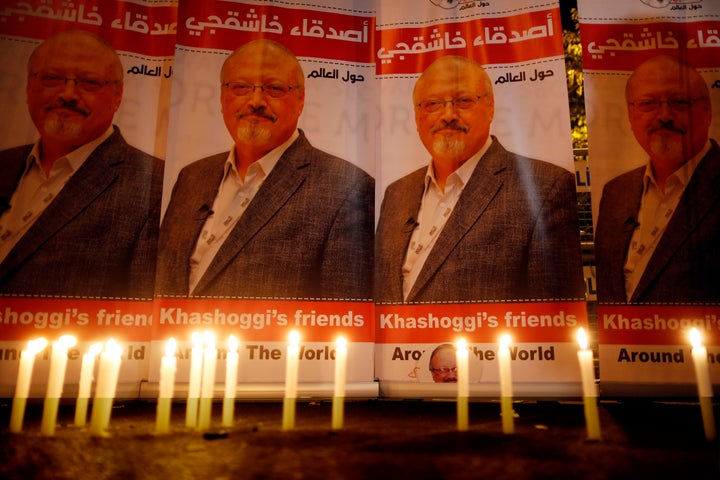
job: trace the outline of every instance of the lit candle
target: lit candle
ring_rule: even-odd
[[[193,347],[191,353],[191,363],[189,377],[188,393],[186,409],[186,427],[193,428],[197,426],[198,414],[198,403],[200,394],[203,358],[202,337],[201,333],[194,332],[192,336]]]
[[[508,434],[514,433],[514,423],[512,402],[513,392],[511,370],[511,362],[509,345],[511,342],[511,337],[506,334],[500,338],[498,353],[499,372],[500,378],[501,402],[501,412],[503,433]]]
[[[93,343],[88,350],[83,356],[81,367],[78,394],[75,412],[75,425],[80,427],[85,426],[87,418],[88,401],[90,397],[93,378],[93,374],[96,356],[101,352],[103,347],[102,343]]]
[[[169,428],[171,412],[171,406],[174,393],[174,385],[177,361],[175,356],[176,348],[176,342],[174,338],[171,338],[167,341],[165,354],[161,359],[161,363],[159,389],[156,416],[156,434],[164,434],[169,432]]]
[[[597,388],[595,382],[593,359],[593,355],[592,351],[588,349],[588,343],[587,336],[584,329],[580,327],[577,333],[577,340],[580,348],[577,353],[580,369],[583,394],[584,410],[588,440],[601,440],[601,434],[599,416],[597,402]]]
[[[332,412],[331,429],[341,429],[343,425],[344,411],[344,401],[346,394],[347,360],[347,342],[344,337],[340,337],[336,340],[335,359],[334,392],[332,407]]]
[[[236,394],[239,356],[237,351],[238,347],[238,340],[234,335],[230,335],[228,342],[228,351],[226,357],[225,386],[225,390],[222,417],[222,426],[229,427],[233,425],[234,415],[234,407]]]
[[[43,411],[41,423],[41,434],[46,435],[53,435],[55,431],[59,404],[63,389],[68,359],[68,349],[76,345],[77,341],[75,337],[71,335],[63,335],[53,344],[52,349],[47,387],[43,407]]]
[[[109,339],[105,344],[105,348],[100,357],[95,395],[92,408],[90,424],[90,433],[94,436],[107,436],[107,430],[110,420],[113,401],[115,396],[121,363],[122,349],[113,339]]]
[[[456,352],[457,378],[457,427],[459,431],[467,431],[469,427],[469,414],[468,410],[469,392],[469,354],[466,339],[461,339],[457,341]]]
[[[716,437],[716,433],[712,402],[713,392],[709,374],[707,351],[702,342],[702,337],[697,328],[693,328],[690,332],[690,340],[692,347],[692,355],[697,383],[697,387],[705,434],[708,441],[713,441]]]
[[[299,363],[299,343],[300,339],[298,331],[292,330],[289,335],[289,341],[286,352],[286,378],[284,399],[283,406],[282,429],[287,430],[294,428],[295,420],[295,404],[297,396],[298,373]]]
[[[210,429],[212,413],[212,403],[214,394],[215,374],[217,359],[217,350],[215,346],[215,338],[213,333],[209,332],[205,332],[205,346],[202,374],[201,391],[201,395],[199,407],[198,426],[198,430],[205,430]]]
[[[15,433],[21,432],[22,428],[26,404],[29,393],[33,368],[36,355],[45,349],[47,345],[47,340],[43,338],[33,340],[29,341],[27,347],[21,352],[17,379],[11,412],[9,431]]]

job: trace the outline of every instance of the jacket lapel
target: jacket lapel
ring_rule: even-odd
[[[190,267],[190,260],[192,256],[202,229],[207,219],[212,213],[212,207],[224,175],[224,166],[228,156],[228,151],[215,156],[209,161],[202,174],[203,181],[194,181],[194,187],[197,195],[190,195],[188,200],[193,203],[184,211],[190,212],[187,218],[175,218],[174,220],[184,225],[180,231],[183,235],[176,235],[171,238],[165,238],[168,243],[182,241],[178,248],[177,261],[171,263],[183,266],[182,273],[174,272],[168,276],[168,280],[175,286],[169,291],[178,291],[187,293],[189,283]]]
[[[610,264],[603,266],[606,272],[615,272],[612,279],[603,288],[613,291],[612,298],[626,298],[626,291],[624,269],[630,242],[638,220],[638,213],[642,199],[644,168],[637,168],[622,186],[625,201],[619,202],[618,209],[612,219],[612,226],[608,229],[613,234],[606,234],[604,241],[607,245],[604,250],[619,253],[615,255],[610,255],[604,260]]]
[[[112,136],[94,150],[77,172],[75,172],[56,198],[50,203],[42,214],[19,241],[3,263],[3,267],[0,273],[4,273],[13,269],[36,251],[48,240],[79,215],[100,195],[113,184],[119,174],[117,167],[123,163],[124,142],[117,128]]]
[[[713,141],[711,149],[701,161],[688,184],[678,205],[643,274],[633,295],[632,302],[641,296],[670,261],[675,253],[684,243],[701,222],[710,209],[715,208],[720,199],[720,189],[716,188],[720,180],[720,168],[718,164],[720,157],[720,147]]]
[[[14,193],[25,170],[27,162],[26,161],[28,156],[32,150],[33,145],[29,145],[24,147],[19,147],[15,149],[9,154],[7,158],[3,158],[0,167],[2,174],[0,177],[0,215],[10,208],[10,201]]]
[[[390,291],[381,294],[384,298],[393,299],[401,303],[403,299],[403,279],[402,270],[412,233],[416,227],[420,207],[424,190],[424,180],[427,169],[423,168],[415,174],[415,178],[408,182],[407,186],[401,194],[404,200],[395,202],[403,207],[396,212],[396,216],[388,221],[388,225],[398,226],[394,228],[387,228],[383,233],[383,241],[389,242],[387,254],[379,254],[378,258],[382,255],[389,263],[382,273],[387,278],[386,283]]]
[[[493,141],[492,145],[477,165],[468,183],[463,190],[462,194],[429,255],[408,297],[408,301],[412,301],[432,278],[458,244],[472,227],[477,223],[503,184],[503,172],[508,168],[507,153],[497,141]]]
[[[279,160],[221,247],[195,289],[195,294],[201,293],[237,256],[252,238],[266,225],[270,222],[275,215],[297,191],[305,180],[307,168],[310,162],[307,152],[311,147],[302,133],[300,137],[292,144]]]

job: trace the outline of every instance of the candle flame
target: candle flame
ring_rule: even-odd
[[[103,347],[102,343],[98,342],[91,345],[88,350],[88,354],[92,356],[96,356],[101,352]]]
[[[458,351],[463,351],[467,349],[467,343],[465,339],[463,338],[462,338],[458,340],[457,343],[456,347]]]
[[[692,328],[689,334],[691,344],[693,348],[701,347],[702,345],[702,336],[698,329],[696,328]]]
[[[500,341],[500,347],[504,348],[508,348],[512,340],[511,336],[509,334],[505,334],[501,336]]]
[[[105,352],[110,355],[117,356],[119,356],[118,357],[122,355],[122,350],[121,348],[114,339],[110,338],[106,343],[105,348]]]
[[[300,337],[299,332],[295,331],[297,330],[292,330],[289,334],[289,343],[292,345],[298,345],[300,341]]]
[[[171,358],[175,356],[176,348],[176,340],[172,337],[167,341],[166,346],[165,353],[166,357]]]
[[[347,340],[342,336],[341,336],[336,339],[336,347],[338,350],[342,350],[347,348]]]
[[[69,349],[77,344],[77,340],[74,336],[70,335],[62,335],[58,340],[56,344],[60,347],[65,349]]]
[[[31,355],[35,355],[39,353],[44,350],[47,346],[48,342],[45,338],[37,338],[39,339],[32,340],[28,342],[27,350]]]
[[[215,347],[215,338],[214,334],[210,331],[205,331],[204,334],[204,339],[206,347],[210,349],[214,349]]]
[[[228,346],[230,351],[232,352],[236,352],[238,348],[238,343],[239,343],[237,339],[234,335],[230,335],[228,341]]]
[[[587,335],[583,327],[578,328],[577,337],[577,341],[579,345],[582,350],[586,350],[588,346],[588,342]]]
[[[194,332],[193,331],[191,339],[192,337],[193,348],[202,348],[203,337],[201,336],[203,335],[198,332]]]

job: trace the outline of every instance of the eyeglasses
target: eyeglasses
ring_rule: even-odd
[[[300,87],[297,85],[288,85],[276,83],[261,85],[255,85],[244,82],[227,82],[222,85],[226,87],[236,96],[246,96],[252,93],[254,93],[255,89],[260,89],[261,92],[272,98],[280,98],[286,95],[291,89]]]
[[[89,78],[69,77],[59,75],[35,72],[31,74],[32,77],[38,79],[41,85],[46,88],[56,88],[66,85],[68,81],[73,81],[77,89],[89,93],[97,92],[109,84],[118,83],[118,80],[101,80]]]
[[[695,103],[696,103],[704,99],[702,98],[675,98],[666,100],[652,99],[647,99],[629,102],[629,105],[644,113],[649,113],[657,111],[661,108],[662,104],[666,104],[670,110],[681,113],[689,111]]]
[[[488,96],[488,94],[482,95],[464,95],[450,100],[432,99],[423,100],[415,105],[427,113],[433,113],[442,109],[448,103],[452,104],[456,109],[463,110],[468,110],[474,108],[478,103],[481,98]]]
[[[441,367],[439,368],[430,368],[430,369],[433,373],[437,373],[443,375],[447,375],[451,373],[456,373],[457,371],[457,367]]]

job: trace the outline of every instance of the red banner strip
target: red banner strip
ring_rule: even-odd
[[[50,340],[65,334],[72,334],[80,341],[97,341],[106,340],[111,337],[120,341],[150,341],[153,318],[153,303],[149,301],[66,299],[23,298],[1,297],[0,302],[0,341],[24,341],[43,336]]]
[[[192,48],[232,50],[253,39],[266,38],[277,41],[291,48],[296,56],[329,59],[360,63],[373,63],[373,33],[375,29],[375,18],[367,12],[353,11],[344,13],[327,11],[280,7],[272,5],[256,5],[230,4],[219,2],[192,2],[181,2],[179,15],[178,44]]]
[[[690,345],[688,333],[691,328],[696,327],[703,335],[705,345],[720,345],[720,306],[622,306],[598,306],[598,339],[600,344],[615,344],[662,345]]]
[[[418,27],[381,30],[377,31],[377,74],[385,75],[415,74],[421,72],[435,60],[446,55],[460,55],[469,57],[483,64],[509,64],[533,61],[538,59],[563,55],[562,32],[559,9],[550,9],[496,18],[476,19],[463,22],[441,24]]]
[[[717,68],[720,51],[720,38],[717,34],[718,24],[715,20],[700,22],[664,22],[640,24],[602,24],[582,23],[583,70],[599,70],[632,71],[641,63],[652,57],[662,54],[678,57],[697,68]]]
[[[162,339],[172,336],[189,339],[193,332],[211,330],[216,333],[237,335],[244,341],[283,341],[287,339],[290,330],[298,330],[303,341],[328,342],[335,341],[341,334],[349,342],[374,342],[373,304],[369,302],[259,300],[197,299],[162,299],[155,300],[155,317],[153,339]]]
[[[116,50],[151,56],[174,56],[177,25],[177,6],[154,6],[125,1],[79,0],[72,2],[57,0],[4,1],[5,6],[0,9],[0,34],[25,38],[44,39],[60,31],[75,29],[85,30],[97,34],[111,43]]]
[[[513,341],[521,343],[576,342],[577,329],[582,326],[587,329],[587,311],[585,302],[539,302],[535,303],[503,303],[408,305],[376,305],[377,327],[376,343],[424,343],[453,342],[463,336],[468,342],[481,343],[493,343],[498,341],[501,335],[507,333],[511,335]]]

